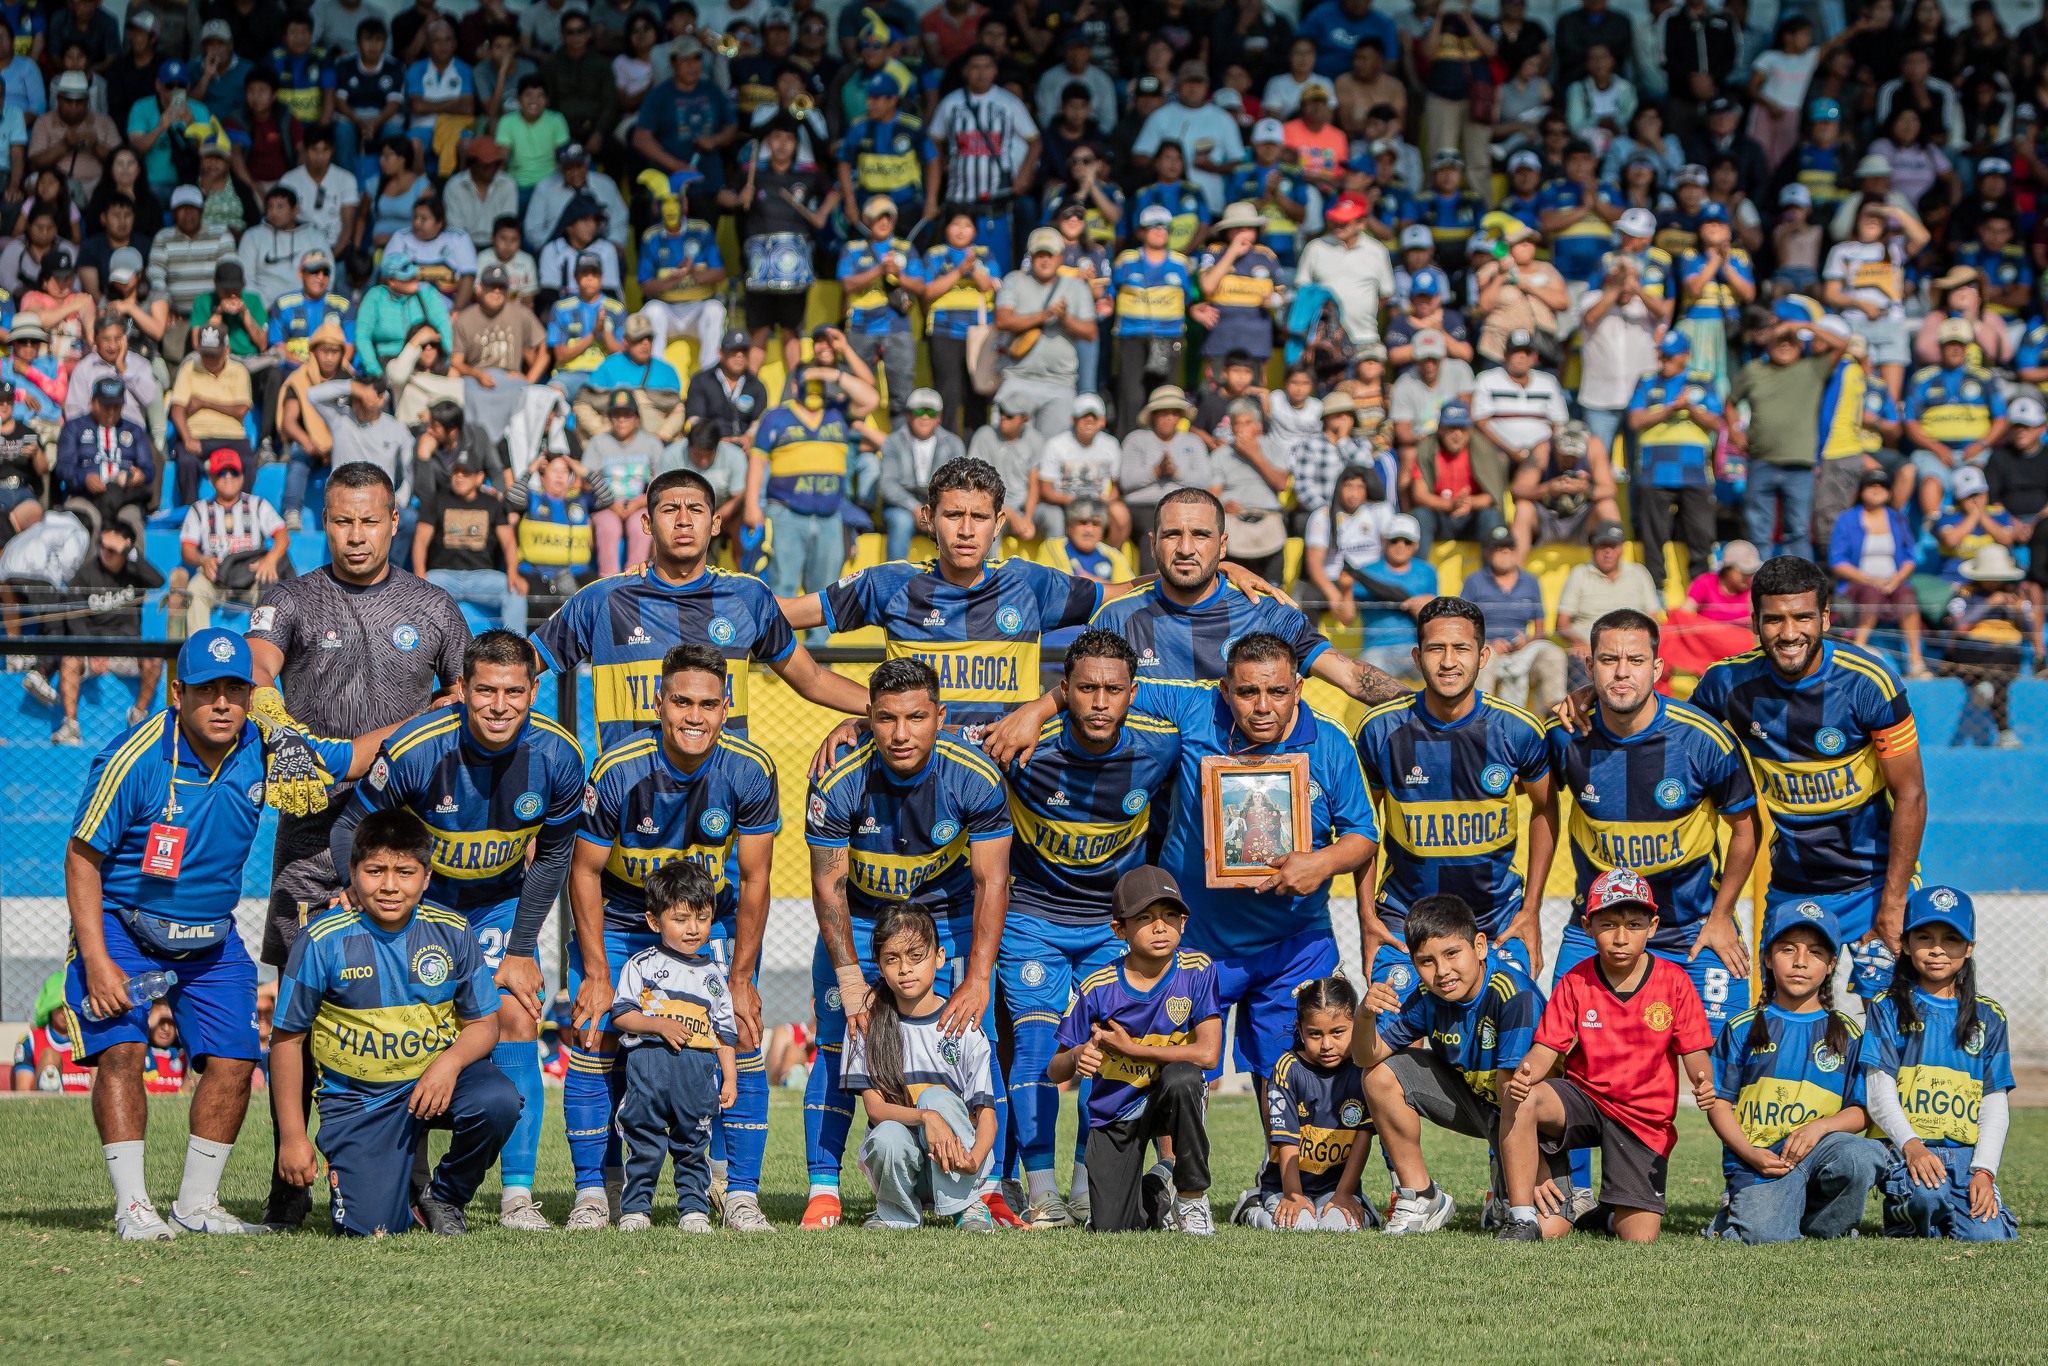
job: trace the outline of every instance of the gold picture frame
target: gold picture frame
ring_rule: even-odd
[[[1311,848],[1309,756],[1298,754],[1236,757],[1223,755],[1205,757],[1200,766],[1200,797],[1203,813],[1206,886],[1214,888],[1248,888],[1272,875],[1271,861],[1285,854]]]

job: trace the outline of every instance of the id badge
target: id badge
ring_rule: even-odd
[[[146,847],[141,862],[141,871],[149,875],[175,881],[180,873],[188,832],[187,828],[154,822],[149,830]]]

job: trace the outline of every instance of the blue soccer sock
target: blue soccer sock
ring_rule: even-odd
[[[1076,1173],[1085,1173],[1087,1142],[1090,1125],[1088,1108],[1092,1094],[1092,1079],[1079,1079],[1075,1091],[1077,1119],[1074,1152],[1074,1169]]]
[[[853,1118],[852,1100],[839,1090],[842,1045],[821,1045],[807,1081],[805,1103],[806,1148],[810,1182],[813,1186],[826,1185],[835,1187],[839,1184],[845,1149]]]
[[[1575,1149],[1570,1151],[1571,1180],[1575,1188],[1588,1191],[1593,1190],[1592,1149]]]
[[[759,1048],[736,1056],[736,1097],[733,1106],[721,1113],[720,1122],[713,1127],[714,1154],[727,1162],[727,1189],[733,1192],[759,1192],[766,1143],[769,1099],[764,1053]]]
[[[528,1040],[498,1043],[493,1049],[492,1060],[516,1087],[522,1099],[522,1115],[500,1154],[502,1185],[532,1191],[545,1109],[545,1091],[537,1044]]]
[[[618,1141],[613,1127],[614,1101],[611,1083],[614,1071],[621,1073],[616,1053],[587,1052],[572,1046],[568,1050],[568,1066],[564,1083],[564,1109],[568,1140],[578,1192],[603,1189],[607,1168],[619,1166]]]
[[[1011,1099],[1011,1136],[1025,1172],[1050,1170],[1054,1165],[1060,1088],[1045,1076],[1046,1068],[1056,1050],[1057,1022],[1035,1015],[1012,1022],[1013,1056],[1008,1076],[1008,1089]]]

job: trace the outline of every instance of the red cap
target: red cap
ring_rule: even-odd
[[[243,462],[238,452],[229,448],[218,448],[210,454],[207,467],[210,475],[217,475],[229,468],[240,474],[243,470]]]
[[[1347,223],[1365,217],[1370,211],[1368,203],[1364,196],[1356,193],[1347,193],[1340,196],[1336,201],[1325,213],[1325,221],[1332,223]]]
[[[1632,904],[1641,905],[1654,914],[1658,910],[1648,881],[1633,869],[1615,868],[1599,875],[1593,882],[1586,896],[1585,914],[1588,918],[1597,911]]]

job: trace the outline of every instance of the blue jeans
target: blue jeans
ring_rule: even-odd
[[[785,505],[769,501],[765,509],[774,542],[768,569],[768,581],[778,596],[795,599],[808,591],[819,591],[838,577],[845,560],[844,527],[837,514],[809,514],[794,512]],[[809,642],[823,644],[829,633],[821,627],[806,633]]]
[[[2017,1220],[1999,1196],[1999,1207],[1992,1219],[1979,1221],[1970,1214],[1968,1190],[1975,1147],[1930,1146],[1928,1150],[1945,1164],[1949,1178],[1941,1185],[1929,1188],[1915,1184],[1903,1157],[1893,1157],[1884,1179],[1883,1196],[1884,1233],[1889,1237],[1948,1238],[1959,1241],[2007,1241],[2017,1237]]]
[[[1778,554],[1807,558],[1813,554],[1810,532],[1814,477],[1812,466],[1784,467],[1753,459],[1748,465],[1748,481],[1744,496],[1745,525],[1749,538],[1765,559]],[[1774,550],[1772,545],[1782,519],[1784,539]]]
[[[1620,446],[1626,435],[1625,410],[1617,410],[1584,408],[1583,418],[1590,432],[1601,439],[1606,445],[1611,466],[1618,469],[1624,467]]]
[[[886,505],[882,509],[885,537],[885,559],[892,561],[906,559],[915,529],[915,516],[911,509]]]
[[[1101,340],[1088,341],[1074,340],[1073,344],[1078,360],[1078,393],[1094,394],[1099,392],[1099,380]]]
[[[290,443],[287,455],[288,463],[281,512],[303,511],[314,469],[327,463],[325,458],[316,463],[313,456],[295,441]]]
[[[1482,508],[1457,519],[1430,508],[1417,506],[1413,513],[1420,529],[1421,539],[1416,555],[1426,558],[1435,541],[1447,539],[1481,540],[1493,526],[1507,524],[1498,507]]]
[[[1730,1193],[1729,1204],[1715,1225],[1722,1235],[1750,1244],[1790,1242],[1805,1238],[1829,1239],[1844,1237],[1859,1224],[1871,1189],[1883,1176],[1891,1159],[1884,1143],[1847,1132],[1827,1133],[1788,1175],[1770,1180],[1758,1180]]]
[[[503,572],[493,570],[466,570],[428,569],[427,580],[444,589],[459,602],[466,602],[498,613],[505,629],[524,636],[527,628],[527,598],[511,591]]]

